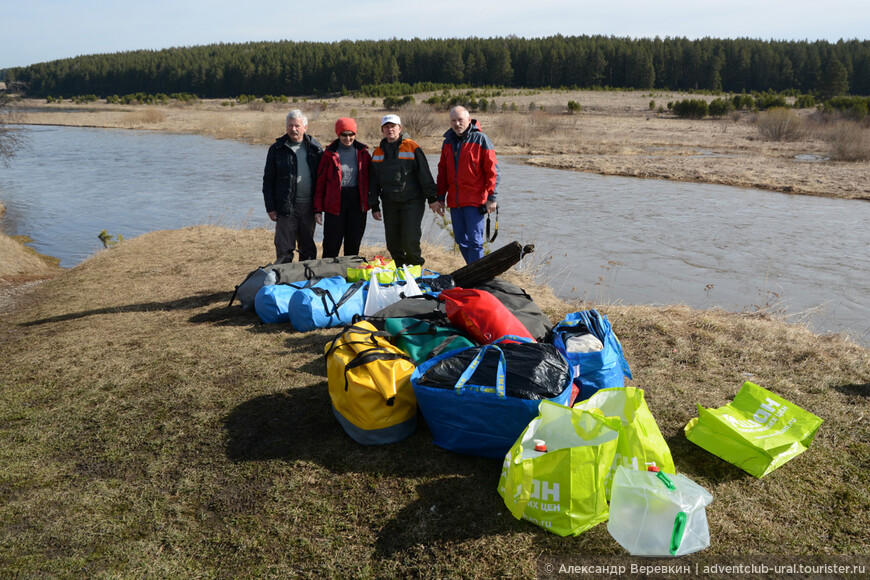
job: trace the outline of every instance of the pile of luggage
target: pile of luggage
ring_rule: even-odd
[[[704,508],[713,497],[689,479],[676,474],[672,455],[645,401],[643,390],[624,385],[632,376],[621,345],[606,316],[594,309],[570,314],[554,325],[522,288],[492,275],[492,265],[501,258],[487,255],[477,269],[464,268],[450,274],[400,268],[379,256],[371,260],[356,256],[266,266],[253,271],[232,295],[265,323],[289,323],[297,331],[338,327],[342,329],[325,347],[328,385],[334,417],[352,439],[366,446],[398,442],[415,433],[419,411],[439,447],[464,454],[504,460],[498,490],[512,514],[560,535],[576,535],[605,520],[614,538],[633,555],[684,555],[710,545]],[[803,449],[812,440],[820,420],[803,432]],[[645,512],[658,514],[645,521]]]

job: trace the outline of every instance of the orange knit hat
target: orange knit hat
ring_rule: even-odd
[[[336,136],[340,136],[344,132],[351,132],[355,134],[357,131],[357,124],[355,120],[351,118],[340,118],[336,121],[335,128]]]

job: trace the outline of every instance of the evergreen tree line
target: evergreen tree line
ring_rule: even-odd
[[[191,93],[203,98],[226,98],[241,94],[268,95],[322,95],[342,93],[362,93],[376,86],[408,87],[443,86],[562,87],[583,88],[610,87],[742,93],[768,91],[814,94],[824,99],[843,94],[870,95],[870,41],[765,41],[754,39],[675,38],[635,39],[600,36],[559,36],[543,38],[429,39],[366,41],[345,41],[326,43],[288,41],[214,45],[81,56],[6,70],[8,80],[27,83],[31,96],[150,93]]]

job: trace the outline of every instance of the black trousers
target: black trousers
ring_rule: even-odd
[[[276,249],[276,263],[287,263],[293,261],[294,251],[298,252],[298,261],[316,259],[317,250],[314,240],[314,234],[316,225],[313,208],[313,202],[307,203],[295,203],[292,215],[279,215],[276,222],[274,242]]]
[[[359,188],[355,187],[342,187],[340,213],[336,216],[325,211],[323,225],[323,258],[337,257],[343,242],[345,256],[358,255],[361,242],[365,231],[367,214],[362,211]]]
[[[384,202],[382,209],[387,249],[397,266],[406,265],[423,265],[424,261],[421,251],[420,243],[422,235],[421,225],[425,210],[425,200],[421,199],[393,204]]]

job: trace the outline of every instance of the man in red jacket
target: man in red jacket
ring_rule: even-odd
[[[497,159],[491,139],[481,131],[479,123],[470,117],[469,113],[464,107],[456,106],[450,112],[451,129],[445,133],[437,175],[437,202],[432,209],[441,216],[445,207],[449,207],[455,240],[467,264],[471,263],[483,257],[484,227],[486,215],[498,208],[496,199],[499,179]]]

